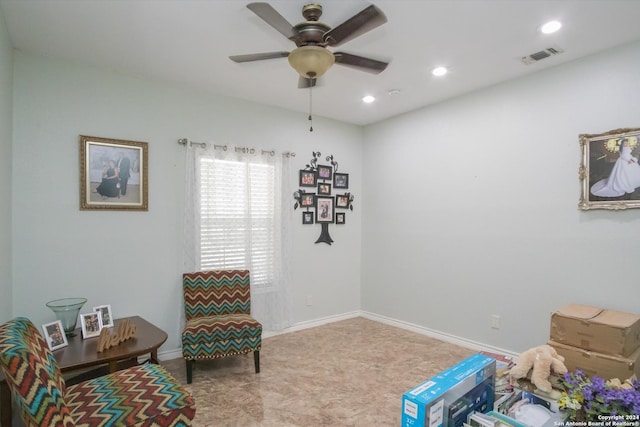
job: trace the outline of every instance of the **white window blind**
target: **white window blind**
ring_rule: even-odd
[[[224,269],[250,269],[252,288],[267,288],[274,285],[277,251],[280,244],[276,206],[278,183],[275,164],[220,159],[209,157],[200,157],[200,265],[203,270]]]

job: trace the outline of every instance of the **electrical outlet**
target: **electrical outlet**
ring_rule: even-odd
[[[495,315],[495,314],[490,316],[490,324],[491,328],[496,329],[500,329],[501,327],[501,318],[499,315]]]
[[[308,306],[312,306],[313,304],[313,299],[312,295],[308,295],[307,297],[307,301],[306,305]]]

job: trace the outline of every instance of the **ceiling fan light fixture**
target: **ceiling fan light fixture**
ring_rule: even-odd
[[[304,78],[318,78],[321,76],[334,64],[335,60],[333,53],[323,47],[310,45],[299,47],[289,53],[288,60],[291,66]]]

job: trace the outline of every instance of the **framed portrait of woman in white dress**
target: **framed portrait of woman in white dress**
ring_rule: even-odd
[[[579,170],[579,178],[581,182],[581,192],[579,206],[581,210],[600,209],[620,210],[631,208],[640,208],[640,166],[639,162],[640,154],[640,128],[634,129],[618,129],[599,134],[586,134],[580,135],[581,156],[582,158]]]

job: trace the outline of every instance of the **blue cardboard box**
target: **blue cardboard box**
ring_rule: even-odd
[[[495,384],[496,362],[494,358],[478,353],[467,358],[414,388],[404,393],[402,400],[402,427],[460,427],[466,422],[467,416],[471,411],[487,412],[493,409]]]

